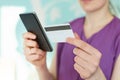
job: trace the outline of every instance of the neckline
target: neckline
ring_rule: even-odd
[[[107,24],[104,26],[106,27],[104,27],[100,30],[92,35],[91,37],[87,38],[85,35],[84,29],[84,25],[85,17],[83,18],[82,31],[83,41],[84,39],[87,43],[88,42],[93,38],[104,31],[105,30],[110,26],[108,25],[110,25],[115,21],[116,17],[114,16],[112,20]]]

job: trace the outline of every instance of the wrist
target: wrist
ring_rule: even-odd
[[[49,71],[47,67],[47,65],[43,65],[39,67],[36,67],[36,69],[38,73],[39,79],[42,80],[54,80],[54,78],[50,72]]]
[[[46,60],[46,55],[43,59],[42,57],[42,60],[35,63],[38,63],[35,65],[36,69],[45,69],[47,67]]]
[[[106,80],[106,78],[100,67],[98,67],[96,71],[92,76],[85,80]]]
[[[35,66],[36,69],[40,71],[42,70],[46,70],[47,68],[46,62],[45,64],[39,65],[40,66]]]

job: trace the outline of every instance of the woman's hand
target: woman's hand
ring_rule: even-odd
[[[23,36],[24,41],[23,46],[24,44],[24,51],[26,59],[31,63],[37,67],[41,67],[46,65],[46,52],[40,49],[39,48],[38,43],[34,40],[36,39],[36,35],[32,34],[34,33],[26,32]]]
[[[101,57],[101,54],[98,50],[91,46],[87,43],[79,39],[78,35],[76,34],[75,33],[76,38],[67,38],[67,43],[71,44],[72,45],[76,46],[77,47],[73,49],[73,53],[75,54],[74,61],[75,61],[74,68],[79,74],[80,74],[81,78],[86,79],[90,78],[95,72],[96,74],[97,69],[98,69]]]

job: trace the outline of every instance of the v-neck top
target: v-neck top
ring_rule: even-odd
[[[73,31],[74,32],[75,32],[79,35],[81,39],[89,44],[100,51],[102,55],[102,57],[99,65],[107,79],[108,80],[112,79],[111,78],[111,77],[115,62],[120,53],[120,19],[119,19],[116,17],[102,29],[98,32],[93,35],[89,38],[88,39],[85,37],[84,28],[84,23],[85,17],[81,17],[83,18],[79,18],[70,22],[71,27]],[[73,66],[75,62],[74,61],[75,54],[74,56],[73,52],[73,48],[74,50],[75,46],[70,45],[66,43],[58,43],[57,50],[57,80],[83,80],[77,72],[75,71]]]

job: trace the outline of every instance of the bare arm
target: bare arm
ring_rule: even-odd
[[[56,69],[56,62],[57,54],[55,53],[50,67],[50,70],[49,70],[52,75],[54,79],[55,80],[57,80],[57,76]]]
[[[39,48],[38,43],[34,40],[36,39],[36,35],[33,34],[29,32],[26,32],[23,36],[24,41],[23,45],[24,43],[24,53],[27,60],[35,66],[39,75],[40,80],[54,80],[55,74],[52,74],[55,72],[51,72],[55,70],[51,70],[49,71],[46,64],[46,53],[47,55],[46,51],[44,51],[40,49]],[[53,67],[54,67],[55,63],[52,64],[54,64]],[[54,59],[53,61],[55,61]],[[56,68],[52,68],[54,69]]]
[[[40,79],[41,80],[57,80],[56,77],[57,79],[56,70],[56,53],[55,51],[52,61],[52,62],[49,70],[46,65],[41,68],[39,67],[40,68],[36,67],[36,68],[38,72]]]
[[[38,73],[40,80],[54,80],[54,78],[52,74],[53,73],[50,73],[47,67],[48,66],[43,66],[42,68],[38,67],[36,67],[36,69]]]
[[[117,59],[114,67],[112,76],[111,80],[120,80],[120,54]]]

